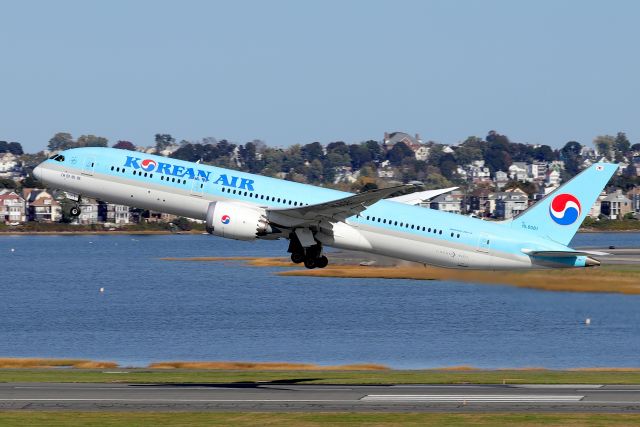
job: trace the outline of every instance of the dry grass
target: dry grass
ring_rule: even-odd
[[[598,367],[597,367],[593,367],[589,368],[576,368],[568,369],[568,371],[579,372],[640,372],[640,368],[627,367],[625,368]]]
[[[301,363],[275,362],[226,362],[222,361],[218,362],[214,361],[209,362],[203,361],[197,362],[176,361],[172,362],[159,362],[150,364],[148,368],[161,369],[201,369],[224,370],[286,370],[305,371],[338,370],[359,371],[388,370],[389,368],[383,365],[375,364],[360,364],[333,366],[322,366],[313,364]]]
[[[400,266],[396,267],[368,267],[349,265],[335,265],[324,269],[287,271],[278,273],[284,275],[324,277],[357,278],[377,278],[427,280],[445,280],[492,284],[499,284],[552,291],[601,292],[614,292],[628,294],[640,294],[640,269],[617,270],[612,268],[543,270],[523,272],[495,271],[456,270],[431,267]]]
[[[119,367],[117,363],[113,362],[93,361],[81,359],[55,359],[33,358],[0,358],[0,368],[59,368],[63,367],[85,369],[95,369],[114,368]]]

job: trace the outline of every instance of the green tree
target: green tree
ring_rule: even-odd
[[[610,160],[612,160],[611,154],[613,150],[615,142],[615,137],[608,135],[599,135],[594,140],[594,145],[598,151],[599,155],[603,156]]]
[[[306,144],[302,146],[301,153],[304,159],[308,161],[311,161],[315,159],[322,159],[324,155],[324,151],[322,145],[318,142],[311,142],[313,143]]]
[[[63,150],[74,147],[75,143],[71,134],[64,132],[59,132],[54,135],[49,141],[48,146],[48,150],[54,152]]]
[[[314,183],[318,183],[323,181],[323,176],[324,168],[322,163],[319,159],[315,159],[311,161],[311,162],[308,168],[307,178],[308,182]]]
[[[24,152],[20,143],[16,142],[14,142],[0,141],[0,154],[5,153],[10,153],[16,155],[20,155],[24,154]]]
[[[387,159],[391,164],[395,166],[399,166],[405,158],[415,158],[415,154],[406,144],[402,142],[397,142],[391,149],[387,154]]]
[[[583,146],[579,143],[575,141],[568,141],[565,145],[560,151],[560,155],[562,160],[564,161],[566,174],[568,175],[568,178],[575,176],[580,170],[580,166],[582,162],[581,154]]]
[[[366,147],[370,153],[373,161],[377,163],[381,162],[384,158],[383,152],[381,147],[378,141],[372,140],[368,140],[363,143]]]
[[[455,157],[458,164],[462,166],[467,165],[471,163],[475,160],[479,160],[483,158],[482,151],[479,147],[472,145],[468,145],[464,144],[459,146],[455,148]]]
[[[106,138],[93,135],[83,135],[78,138],[76,145],[78,147],[107,147],[108,141]]]
[[[624,132],[618,132],[615,139],[613,146],[615,154],[615,161],[619,162],[623,161],[625,155],[630,151],[631,145],[629,140]]]
[[[17,187],[17,183],[11,179],[7,178],[0,178],[0,189],[16,189]]]
[[[175,143],[175,138],[174,138],[169,134],[155,134],[155,148],[158,153],[164,150],[169,146]]]
[[[536,161],[546,162],[550,162],[556,159],[556,156],[553,150],[547,145],[543,145],[536,147],[533,151],[533,156]]]

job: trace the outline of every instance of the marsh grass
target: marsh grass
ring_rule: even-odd
[[[614,265],[590,268],[518,271],[497,271],[448,269],[428,266],[407,265],[383,267],[334,264],[322,269],[306,270],[282,257],[193,257],[189,258],[160,258],[169,261],[244,261],[248,265],[258,267],[288,267],[292,270],[278,272],[279,275],[345,278],[369,278],[452,281],[498,285],[509,285],[519,287],[550,291],[587,292],[611,292],[627,294],[640,294],[640,265]]]
[[[283,271],[279,275],[349,278],[370,278],[461,281],[474,283],[508,285],[519,287],[553,291],[594,292],[614,292],[626,294],[640,294],[640,266],[608,266],[592,269],[535,270],[526,272],[458,270],[430,267],[401,266],[393,267],[369,267],[350,265],[334,265],[323,269]]]
[[[96,361],[81,359],[57,359],[35,358],[0,358],[0,368],[6,369],[13,368],[66,368],[89,369],[101,369],[114,368],[118,366],[118,364],[114,362]]]

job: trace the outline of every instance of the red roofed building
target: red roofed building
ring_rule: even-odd
[[[0,221],[7,223],[21,223],[26,221],[25,199],[22,197],[14,191],[10,190],[0,190]]]
[[[27,216],[29,221],[56,222],[61,219],[61,205],[56,201],[52,195],[45,190],[29,188],[25,188],[23,191],[23,197],[26,203],[26,208]]]

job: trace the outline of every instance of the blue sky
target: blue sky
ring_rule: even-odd
[[[257,138],[277,147],[300,143],[381,139],[385,131],[401,130],[443,143],[455,143],[470,135],[484,136],[492,128],[518,142],[546,143],[556,148],[573,139],[587,144],[597,135],[626,131],[633,144],[640,141],[640,58],[638,54],[640,2],[630,1],[324,1],[320,2],[290,1],[41,1],[3,1],[0,14],[0,139],[20,141],[29,152],[44,148],[54,132],[69,131],[75,136],[90,133],[106,137],[113,143],[121,138],[142,145],[152,145],[154,133],[171,133],[175,138],[193,140],[210,135],[241,143]]]

